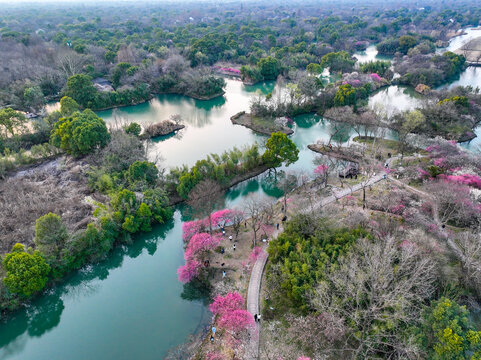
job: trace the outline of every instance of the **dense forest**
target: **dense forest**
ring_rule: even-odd
[[[100,109],[145,101],[154,93],[173,92],[200,98],[209,98],[223,93],[224,82],[216,76],[214,64],[230,64],[242,68],[242,77],[254,82],[264,79],[274,79],[280,74],[287,76],[295,69],[304,70],[310,64],[322,64],[324,55],[344,50],[349,54],[366,48],[369,43],[377,44],[381,53],[413,56],[426,53],[427,59],[412,60],[400,70],[403,82],[417,85],[420,77],[419,68],[425,68],[436,47],[450,38],[454,31],[471,24],[478,24],[481,13],[475,2],[460,1],[417,7],[415,2],[407,2],[400,8],[396,2],[384,2],[381,9],[375,2],[322,4],[307,1],[296,8],[274,2],[268,4],[259,2],[214,4],[185,3],[182,7],[173,4],[149,5],[129,3],[122,6],[100,3],[86,7],[64,4],[25,7],[5,4],[0,19],[0,47],[3,71],[0,77],[0,106],[9,106],[20,110],[39,111],[47,100],[59,99],[62,94],[79,91],[88,93],[85,98],[73,98],[82,106]],[[429,77],[429,85],[437,85],[460,72],[455,69],[445,74],[423,74],[423,79]],[[77,82],[67,80],[75,75],[83,75],[84,82],[94,79],[93,86],[83,87]],[[437,65],[446,58],[438,57],[432,59]]]

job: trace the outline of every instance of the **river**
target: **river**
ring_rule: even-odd
[[[0,326],[0,359],[28,360],[135,359],[162,359],[169,349],[183,343],[189,335],[205,326],[211,319],[205,304],[198,300],[190,301],[182,298],[183,285],[177,281],[176,269],[183,264],[183,245],[181,237],[182,213],[177,208],[173,221],[167,225],[155,227],[151,233],[136,236],[133,245],[119,247],[103,262],[93,265],[73,274],[60,285],[48,291],[26,308],[8,317]],[[184,164],[191,165],[211,153],[220,153],[235,146],[240,147],[257,142],[262,145],[266,138],[246,128],[231,123],[230,116],[240,111],[249,109],[250,100],[257,90],[264,94],[274,91],[274,82],[268,82],[252,86],[244,86],[240,81],[227,79],[226,96],[208,101],[199,101],[177,95],[161,95],[144,104],[98,113],[108,122],[114,122],[116,114],[130,121],[145,123],[163,120],[174,114],[181,114],[186,127],[175,135],[157,140],[151,149],[150,156],[162,155],[165,168]],[[299,160],[288,168],[312,175],[314,154],[306,146],[319,140],[327,141],[330,122],[314,114],[296,116],[292,139],[300,149]],[[388,112],[411,109],[418,105],[417,95],[407,88],[393,86],[382,89],[371,96],[369,105],[385,104]],[[261,176],[235,186],[225,196],[225,207],[239,206],[250,193],[273,197],[280,196],[279,191],[271,186],[271,182]],[[349,141],[355,133],[346,128],[342,141]]]

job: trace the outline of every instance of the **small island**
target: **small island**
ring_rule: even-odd
[[[180,124],[171,120],[166,120],[159,122],[150,124],[145,127],[143,133],[140,135],[141,139],[148,139],[157,137],[162,136],[166,136],[172,134],[181,129],[185,128],[185,125]]]
[[[294,132],[291,128],[287,127],[286,124],[293,121],[291,119],[286,117],[274,119],[275,118],[266,118],[255,116],[244,111],[238,113],[231,117],[232,124],[242,125],[256,132],[266,135],[270,135],[274,132],[281,132],[287,135],[293,134]]]

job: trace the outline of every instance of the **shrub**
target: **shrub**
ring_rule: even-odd
[[[55,124],[55,128],[52,133],[51,140],[52,144],[64,150],[69,154],[77,156],[88,154],[96,149],[103,147],[107,144],[110,138],[105,122],[92,111],[88,109],[81,112],[76,112],[69,116],[61,119]]]
[[[11,293],[17,294],[24,297],[29,297],[44,288],[47,282],[50,268],[41,254],[38,250],[34,251],[25,251],[25,246],[21,244],[17,244],[13,247],[11,252],[6,254],[3,261],[3,265],[6,271],[6,275],[3,281]]]

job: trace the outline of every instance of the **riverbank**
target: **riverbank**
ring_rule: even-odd
[[[463,55],[466,59],[466,63],[470,66],[481,66],[481,36],[473,39],[453,52],[459,55]]]
[[[345,153],[342,149],[343,148],[329,147],[322,144],[311,144],[307,146],[309,150],[327,156],[336,158],[342,160],[357,163],[359,163],[362,158],[362,155],[354,152],[349,154]]]
[[[260,165],[260,166],[246,173],[235,176],[229,183],[225,185],[221,185],[222,190],[227,190],[232,187],[242,182],[253,178],[260,175],[270,169],[270,167],[266,165]],[[182,198],[176,193],[171,193],[168,195],[169,199],[169,206],[173,206],[178,205],[186,201],[186,199]]]
[[[261,134],[269,136],[274,132],[281,132],[287,135],[290,135],[294,133],[294,131],[288,127],[276,124],[274,119],[270,119],[257,117],[243,111],[236,114],[230,118],[232,123],[237,125],[241,125]]]

